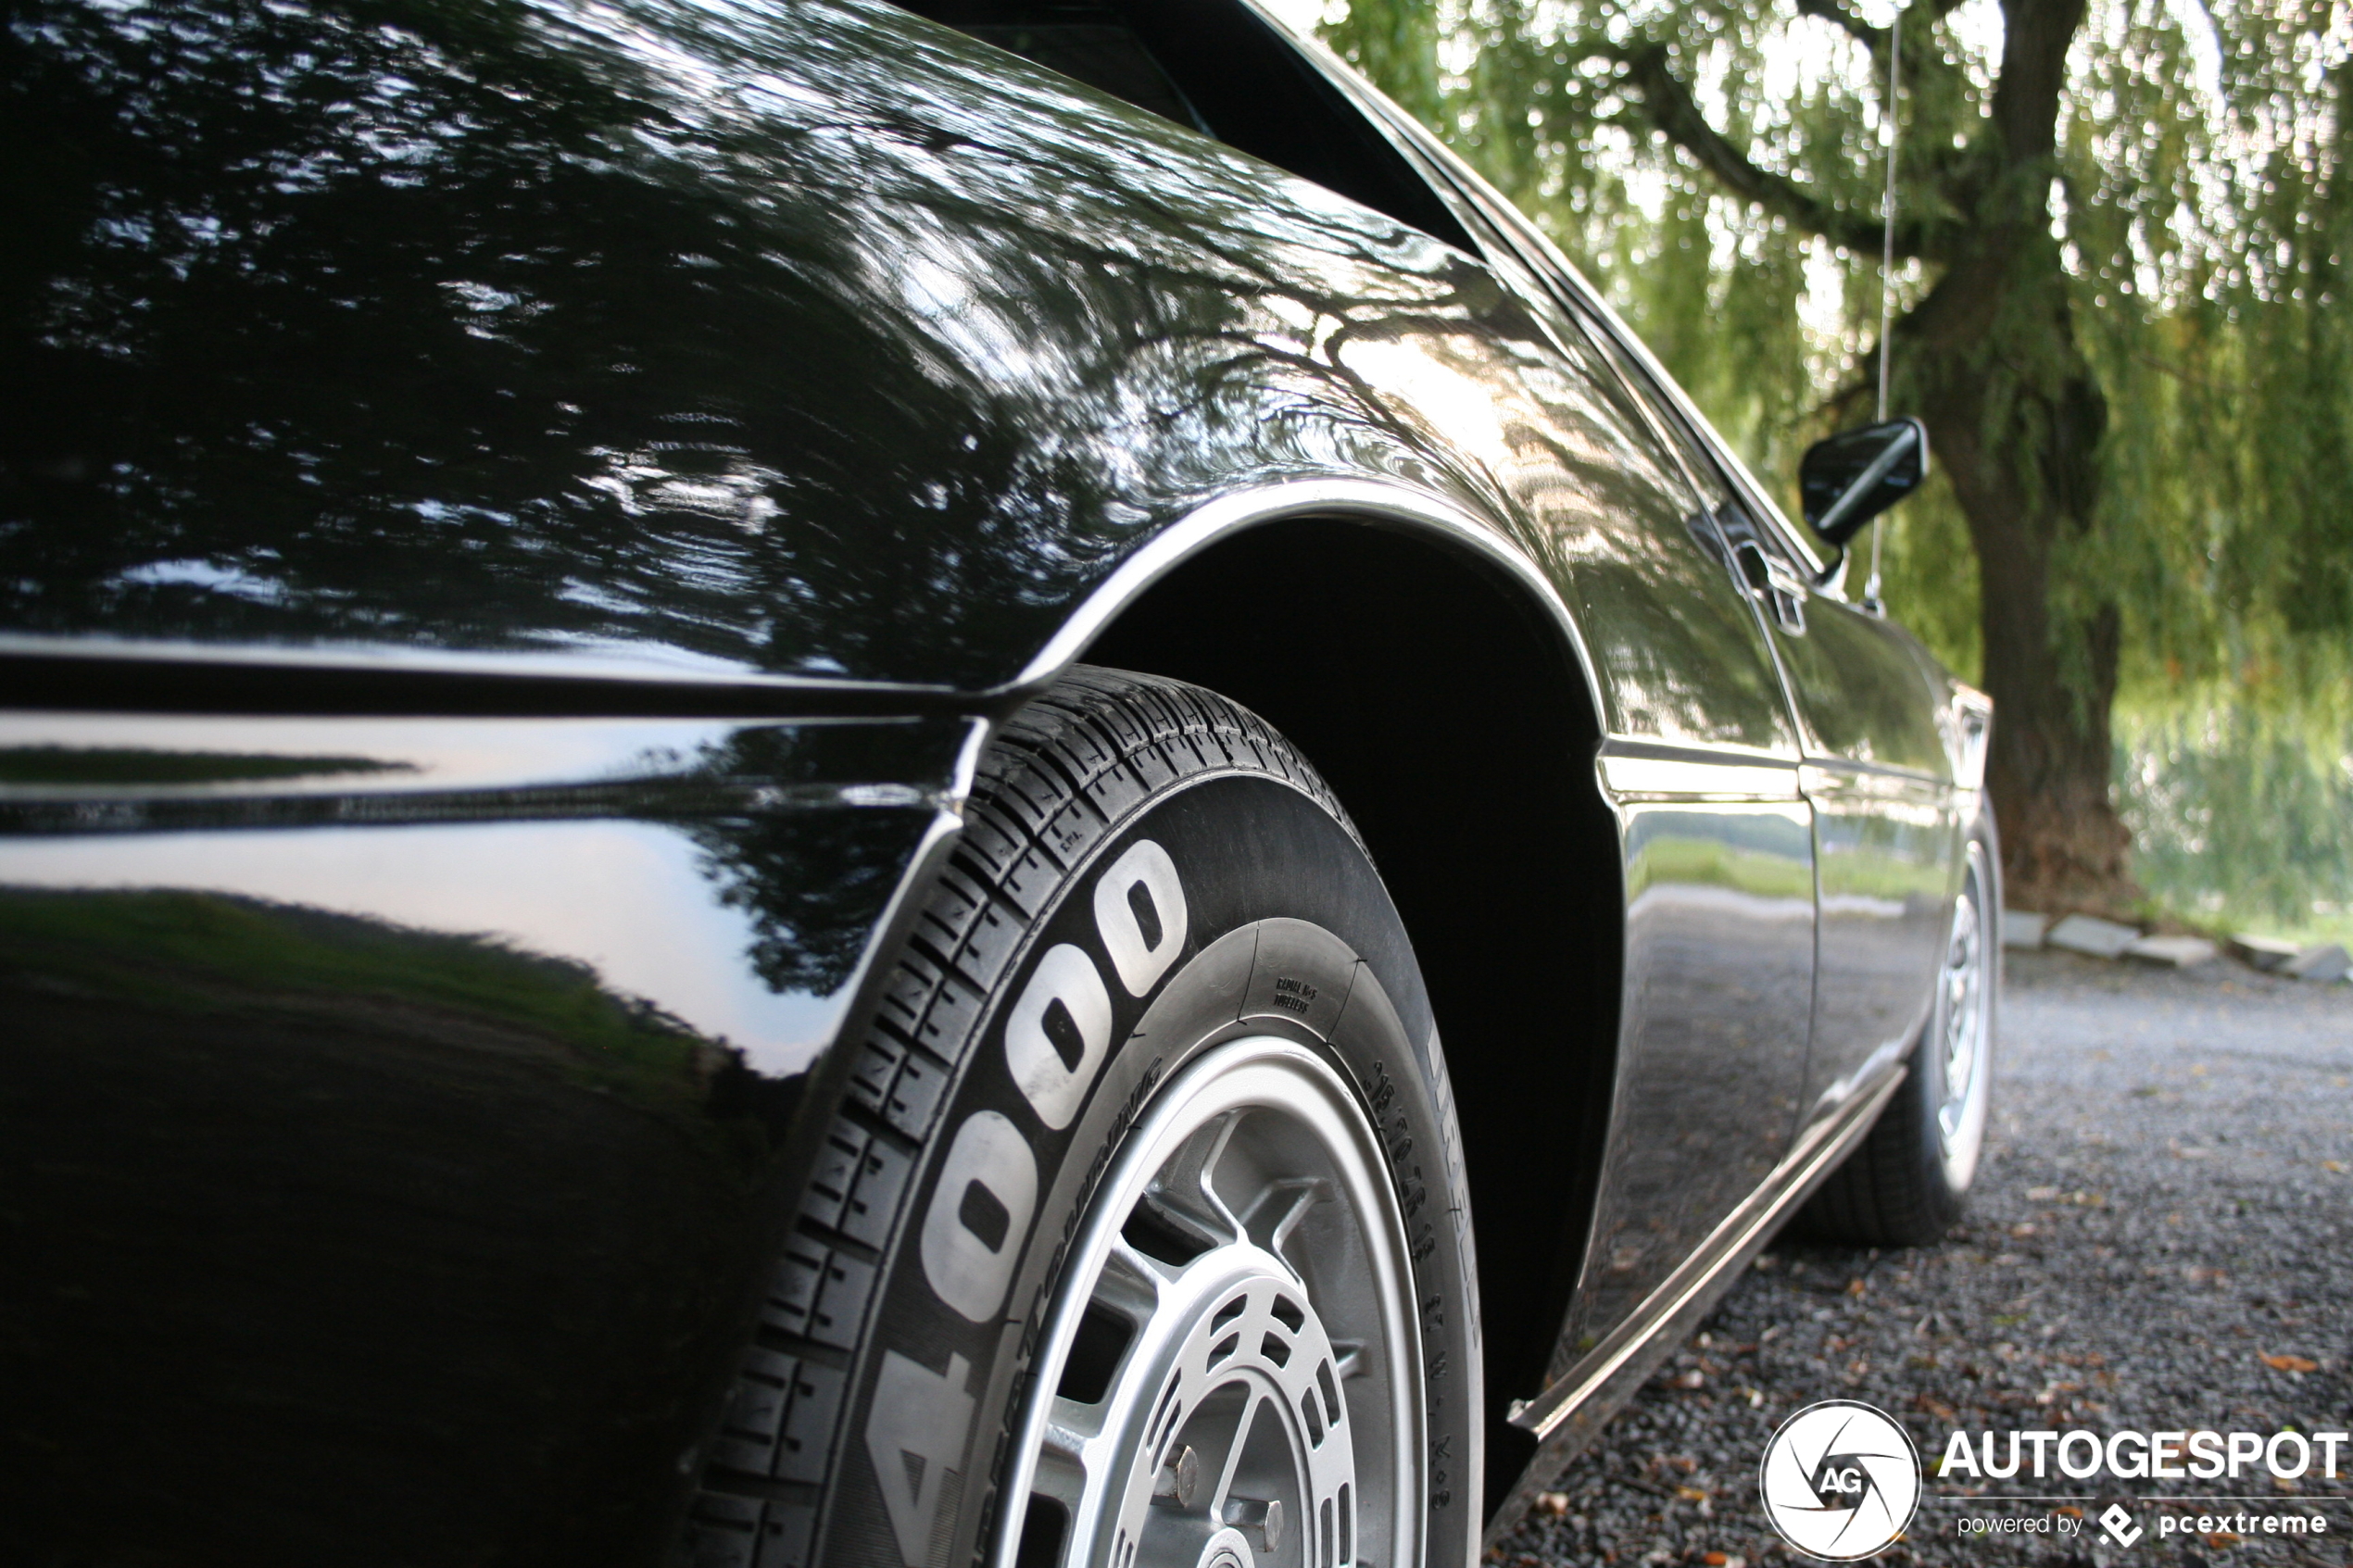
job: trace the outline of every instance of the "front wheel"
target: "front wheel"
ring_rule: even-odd
[[[1445,1065],[1409,942],[1354,831],[1306,761],[1258,718],[1198,687],[1114,671],[1079,670],[1010,721],[982,766],[961,845],[883,988],[883,1006],[840,1083],[822,1161],[724,1436],[707,1458],[697,1513],[697,1555],[760,1563],[1012,1568],[1467,1568],[1478,1550],[1479,1347],[1467,1193]]]
[[[1802,1218],[1802,1229],[1811,1236],[1856,1245],[1915,1246],[1934,1243],[1958,1219],[1978,1165],[1990,1103],[2001,954],[1998,851],[1990,815],[1982,815],[1969,836],[1962,885],[1956,900],[1929,1015],[1906,1075],[1866,1140],[1822,1185]]]

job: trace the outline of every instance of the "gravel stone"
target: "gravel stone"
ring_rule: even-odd
[[[2009,954],[1994,1116],[1969,1213],[1938,1248],[1859,1251],[1777,1242],[1523,1524],[1487,1555],[1504,1568],[1806,1562],[1775,1535],[1758,1501],[1757,1467],[1773,1429],[1802,1407],[1831,1397],[1865,1400],[1902,1421],[1931,1470],[1911,1528],[1876,1563],[2353,1564],[2353,1452],[2341,1459],[2339,1480],[2207,1482],[1993,1482],[1980,1492],[2057,1494],[2050,1505],[1963,1503],[1932,1472],[1953,1429],[2309,1431],[2353,1429],[2353,996],[2218,963],[2177,973],[2045,951]],[[2141,1499],[2157,1493],[2260,1493],[2317,1507],[2330,1526],[2318,1539],[2158,1534],[2158,1517],[2271,1504],[2156,1504]],[[2086,1515],[2077,1537],[1961,1537],[1962,1512],[2044,1516],[2066,1503]],[[2147,1531],[2131,1549],[2114,1546],[2091,1521],[2121,1500]]]

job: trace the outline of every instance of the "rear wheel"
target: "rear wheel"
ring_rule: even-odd
[[[2000,961],[1998,852],[1990,817],[1982,817],[1970,837],[1962,887],[1956,900],[1928,1019],[1902,1084],[1865,1141],[1824,1184],[1804,1213],[1799,1227],[1808,1236],[1859,1245],[1912,1246],[1935,1242],[1959,1217],[1978,1164],[1990,1102]]]
[[[1409,943],[1353,831],[1311,768],[1261,720],[1198,687],[1081,669],[1009,722],[981,769],[960,846],[882,989],[881,1008],[830,1096],[827,1143],[723,1437],[705,1460],[694,1551],[711,1561],[950,1568],[1329,1568],[1470,1563],[1478,1549],[1479,1355],[1467,1196],[1445,1066]]]

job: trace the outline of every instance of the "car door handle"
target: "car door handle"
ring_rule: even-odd
[[[1805,586],[1754,540],[1742,539],[1732,548],[1742,577],[1753,596],[1770,611],[1776,623],[1789,635],[1803,635],[1806,629],[1804,611]]]

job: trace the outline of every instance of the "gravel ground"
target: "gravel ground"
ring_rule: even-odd
[[[1939,1248],[1880,1252],[1777,1244],[1727,1297],[1706,1323],[1488,1561],[1512,1568],[1595,1563],[1749,1565],[1806,1561],[1778,1540],[1757,1499],[1757,1464],[1772,1430],[1801,1407],[1830,1397],[1866,1400],[1903,1421],[1932,1471],[1952,1430],[2347,1430],[2353,1421],[2353,987],[2297,985],[2224,962],[2182,975],[2047,953],[2011,954],[1994,1115],[1969,1214]],[[2353,1452],[2335,1481],[2162,1482],[1992,1483],[1978,1492],[2062,1494],[2052,1505],[1959,1500],[1963,1484],[1930,1479],[1908,1535],[1876,1561],[1887,1563],[2353,1563]],[[2327,1517],[2327,1536],[2296,1541],[2225,1531],[2159,1536],[2161,1514],[2279,1508],[2292,1494]],[[1967,1515],[2039,1519],[2077,1536],[1963,1537],[1960,1521]],[[2132,1508],[2147,1533],[2128,1549],[2110,1543],[2092,1522],[2113,1500]],[[2154,1504],[2130,1495],[2158,1491],[2271,1495],[2265,1503]],[[2051,1512],[2071,1501],[2081,1521]]]

